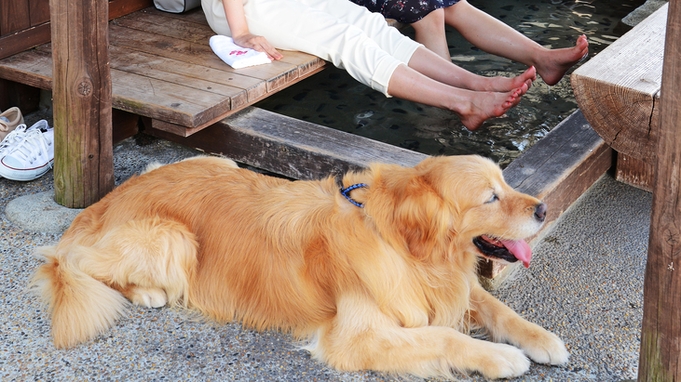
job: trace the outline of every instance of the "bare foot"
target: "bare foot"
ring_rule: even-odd
[[[519,103],[523,94],[527,91],[527,84],[523,83],[524,84],[520,87],[508,92],[479,92],[471,91],[469,97],[470,105],[466,108],[462,108],[456,111],[460,116],[462,124],[468,129],[473,131],[480,127],[487,119],[501,116],[507,111]]]
[[[469,90],[497,92],[506,92],[523,87],[523,85],[527,85],[527,89],[524,90],[523,94],[530,88],[534,80],[536,80],[537,71],[534,66],[531,66],[521,74],[515,77],[504,77],[500,76],[494,77],[482,77],[480,80],[480,84],[474,89]]]
[[[550,85],[554,85],[560,81],[568,70],[588,54],[588,49],[589,45],[585,35],[581,35],[578,39],[574,47],[558,49],[546,49],[542,54],[542,58],[536,60],[537,72],[546,84]]]

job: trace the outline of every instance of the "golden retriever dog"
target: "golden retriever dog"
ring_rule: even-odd
[[[524,239],[536,233],[545,220],[546,206],[534,197],[514,191],[505,182],[497,164],[478,156],[431,157],[412,167],[373,163],[365,170],[314,181],[290,181],[238,168],[233,161],[215,157],[200,157],[154,168],[122,184],[99,202],[81,212],[56,246],[40,249],[46,261],[37,271],[31,282],[50,306],[54,343],[57,348],[70,347],[94,337],[111,327],[130,302],[148,307],[187,306],[219,322],[238,321],[257,330],[278,329],[305,340],[313,357],[341,370],[371,370],[450,378],[461,372],[478,372],[489,378],[515,377],[527,372],[531,362],[565,364],[569,355],[559,337],[525,320],[482,288],[477,281],[476,265],[480,256],[500,261],[530,263],[531,251]],[[491,341],[471,337],[468,332],[474,328],[485,329]]]

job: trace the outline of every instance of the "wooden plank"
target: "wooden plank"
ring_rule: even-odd
[[[229,76],[232,86],[243,89],[247,89],[248,100],[261,98],[267,91],[267,85],[261,76],[249,76],[244,74],[242,70],[237,72],[230,68],[215,55],[206,43],[195,43],[122,27],[112,24],[110,28],[110,44],[128,51],[138,51],[183,62],[189,64],[199,65],[211,69],[224,71],[224,76]],[[295,68],[288,63],[286,68],[279,67],[277,69],[291,71]],[[261,69],[269,65],[263,65],[257,68]]]
[[[181,40],[204,44],[208,44],[208,39],[215,34],[209,27],[204,15],[201,23],[201,19],[190,18],[185,14],[181,14],[180,17],[173,17],[175,14],[159,11],[154,8],[150,8],[142,11],[133,13],[115,20],[112,23],[119,26],[168,37]],[[200,11],[198,14],[203,15]],[[172,27],[168,27],[169,23]]]
[[[1,32],[3,26],[0,26],[0,59],[7,57],[50,41],[51,36],[49,20],[49,2],[44,0],[30,0],[29,4],[30,14],[30,26],[15,33],[7,34]],[[153,0],[113,0],[109,2],[109,15],[110,19],[114,18],[152,6]],[[0,20],[4,13],[2,7],[11,5],[11,2],[0,2]],[[39,20],[44,20],[43,24]]]
[[[45,23],[37,26],[28,28],[16,33],[0,37],[0,59],[2,59],[44,43],[50,40],[51,31],[49,23]]]
[[[245,88],[233,86],[232,77],[221,71],[145,53],[133,51],[131,52],[116,46],[110,46],[111,62],[111,67],[118,70],[160,80],[203,91],[217,94],[225,98],[230,109],[247,106],[248,100],[248,90],[258,87],[262,83],[253,78],[249,87]]]
[[[184,136],[216,122],[232,113],[267,96],[266,83],[257,78],[236,74],[220,61],[218,69],[176,60],[153,54],[128,49],[113,45],[110,49],[111,72],[113,87],[113,103],[115,108],[186,127],[190,130],[179,135]],[[46,44],[36,49],[20,53],[2,60],[0,64],[0,77],[23,83],[43,89],[52,89],[52,67],[51,44]],[[307,67],[300,70],[294,81],[290,81],[288,85],[304,79],[320,70],[323,66],[313,70]],[[289,52],[294,59],[304,63],[306,55],[296,52]],[[238,84],[246,90],[233,85]],[[211,51],[210,58],[214,56]]]
[[[55,131],[55,150],[54,179],[55,199],[59,204],[72,208],[82,208],[93,204],[113,189],[112,98],[107,39],[108,27],[108,3],[98,0],[51,0],[51,21],[53,48],[53,115]]]
[[[646,161],[654,158],[659,112],[659,95],[661,80],[665,27],[668,5],[665,5],[578,69],[572,75],[571,80],[576,100],[587,119],[602,138],[618,152]]]
[[[22,52],[6,58],[0,61],[0,78],[6,79],[21,83],[38,88],[48,90],[52,90],[52,70],[53,72],[51,51],[47,52],[33,49],[28,51]]]
[[[210,91],[203,91],[192,87],[193,81],[184,81],[191,86],[186,86],[156,78],[115,69],[111,70],[113,94],[113,106],[121,110],[141,115],[173,122],[179,124],[192,127],[213,121],[231,109],[230,99]],[[52,59],[50,55],[51,49],[36,49],[14,55],[3,60],[0,66],[0,77],[5,78],[39,88],[48,90],[52,88]],[[118,56],[111,56],[112,62],[118,63]],[[164,72],[155,73],[155,77],[163,77]],[[241,99],[239,105],[244,104]],[[181,80],[176,78],[176,82]]]
[[[186,22],[188,21],[197,23],[202,24],[208,25],[206,20],[205,15],[200,7],[183,13],[174,13],[164,12],[157,9],[153,7],[150,7],[142,11],[146,14],[160,14],[168,18],[173,18],[182,20]]]
[[[194,88],[118,70],[112,70],[111,74],[114,79],[112,86],[114,95],[113,105],[118,109],[137,114],[154,118],[185,126],[193,126],[195,122],[199,123],[212,121],[230,110],[229,99],[209,91],[201,91]]]
[[[155,119],[152,120],[152,126],[156,129],[165,131],[181,137],[188,137],[212,125],[241,111],[246,107],[251,105],[260,100],[265,98],[270,94],[266,93],[259,98],[254,100],[250,100],[246,103],[235,105],[233,97],[232,100],[232,110],[229,111],[203,123],[196,123],[194,127],[185,125],[176,124]],[[314,74],[323,69],[324,68],[319,68],[314,71],[307,71],[302,75],[298,77],[295,81],[288,83],[289,86]]]
[[[153,6],[153,0],[109,0],[109,21],[131,13]]]
[[[28,1],[5,1],[0,2],[0,36],[8,35],[30,27],[30,10]]]
[[[39,25],[50,21],[50,2],[42,0],[29,0],[28,3],[29,11],[31,15],[31,26]]]
[[[253,107],[249,107],[241,112],[187,138],[181,138],[167,132],[151,128],[145,131],[159,137],[171,140],[209,152],[225,155],[233,159],[253,166],[296,179],[317,179],[333,174],[361,168],[372,162],[384,162],[412,166],[424,159],[426,155],[311,123],[298,120]]]
[[[319,58],[299,52],[286,51],[284,59],[271,64],[237,70],[232,69],[218,58],[209,47],[207,40],[213,33],[209,28],[202,12],[193,10],[188,18],[148,8],[113,21],[109,26],[110,58],[114,108],[158,120],[157,125],[184,136],[194,133],[266,97],[270,94],[318,72],[325,66],[325,62]],[[0,61],[0,77],[27,84],[44,89],[52,89],[52,46],[46,43],[34,50],[20,53]]]
[[[663,69],[660,114],[659,139],[656,146],[656,180],[654,186],[648,253],[644,285],[644,300],[638,381],[662,382],[681,381],[681,295],[681,201],[681,136],[678,131],[681,124],[681,87],[681,3],[672,0],[669,4],[669,17],[667,21]]]
[[[622,153],[616,153],[616,167],[615,176],[617,180],[649,192],[652,192],[655,176],[654,163],[646,162]]]
[[[44,23],[49,22],[50,18],[49,1],[39,0],[29,0],[30,26],[36,26]]]

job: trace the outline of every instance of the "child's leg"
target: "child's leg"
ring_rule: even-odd
[[[445,14],[444,9],[440,8],[431,12],[420,20],[411,24],[415,32],[415,40],[423,45],[430,50],[447,60],[451,60],[451,57],[448,46],[445,33]]]
[[[388,90],[393,96],[450,110],[458,114],[463,125],[470,130],[474,130],[480,127],[487,119],[500,116],[520,101],[521,97],[527,90],[526,83],[520,88],[506,92],[492,92],[474,91],[453,87],[431,79],[405,65],[400,65],[395,70],[390,80]]]
[[[522,87],[525,83],[528,89],[536,78],[536,71],[534,67],[530,67],[523,73],[515,77],[487,77],[478,75],[468,71],[452,63],[450,59],[446,60],[425,47],[421,47],[415,51],[408,63],[409,67],[437,81],[453,86],[470,90],[479,91],[489,91],[504,92]]]
[[[508,58],[537,68],[537,72],[547,84],[552,85],[558,82],[569,68],[578,62],[588,51],[588,43],[585,36],[581,36],[573,47],[560,49],[548,49],[543,47],[499,20],[472,6],[465,0],[461,0],[456,4],[445,9],[445,22],[456,29],[467,40],[477,47],[489,53]]]
[[[245,4],[246,17],[252,33],[264,36],[277,48],[300,50],[333,62],[336,66],[346,69],[353,78],[389,96],[393,95],[405,99],[450,110],[460,115],[464,125],[470,129],[476,129],[487,119],[501,115],[519,102],[521,95],[525,93],[534,76],[534,72],[512,79],[502,78],[509,81],[504,89],[484,89],[492,91],[479,92],[461,89],[455,86],[456,82],[466,83],[473,79],[487,79],[463,70],[388,26],[382,16],[375,14],[346,0],[255,0]],[[335,3],[334,13],[321,10],[329,3]],[[344,14],[355,15],[356,20]],[[314,1],[320,5],[311,5]]]
[[[392,56],[405,63],[413,69],[428,77],[444,84],[469,90],[506,92],[522,87],[525,83],[529,87],[536,76],[533,68],[516,77],[486,77],[475,74],[452,63],[448,55],[444,58],[428,49],[416,49],[412,40],[406,37],[393,27],[389,27],[382,16],[368,11],[364,8],[346,0],[300,0],[307,2],[321,2],[319,9],[324,11],[355,27],[359,28],[382,49]],[[444,31],[444,24],[440,25]]]

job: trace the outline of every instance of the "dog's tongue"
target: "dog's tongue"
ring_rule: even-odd
[[[530,260],[531,262],[532,252],[530,246],[523,240],[500,240],[503,245],[519,260],[522,261],[523,265],[527,268],[529,268]]]

